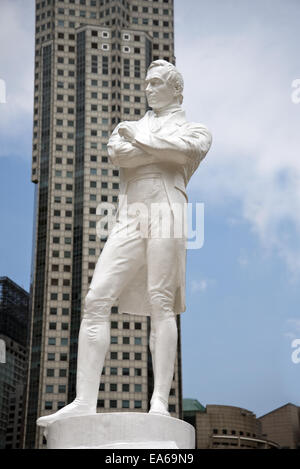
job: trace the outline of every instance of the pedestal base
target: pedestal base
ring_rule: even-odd
[[[103,413],[99,414],[67,418],[53,423],[47,429],[47,447],[50,449],[138,449],[142,448],[155,449],[195,449],[195,430],[191,425],[181,420],[169,417],[152,414],[138,413]]]

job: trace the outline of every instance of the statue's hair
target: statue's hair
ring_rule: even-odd
[[[176,95],[179,99],[180,105],[183,101],[183,96],[184,82],[183,78],[181,74],[173,64],[165,60],[154,60],[150,65],[148,69],[148,71],[156,67],[164,67],[168,73],[167,77],[167,81],[172,85],[175,91],[175,97]]]

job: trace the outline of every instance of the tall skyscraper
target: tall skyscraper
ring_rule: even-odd
[[[36,428],[36,417],[56,411],[75,397],[77,341],[84,300],[97,260],[107,237],[97,238],[96,226],[100,219],[96,208],[102,201],[117,204],[119,187],[119,170],[111,165],[106,148],[107,140],[119,121],[140,119],[147,109],[144,87],[145,73],[151,61],[160,58],[174,63],[173,0],[36,0],[35,80],[32,179],[36,186],[35,256],[33,260],[30,365],[27,394],[25,447],[42,447],[42,432]],[[119,315],[116,304],[112,309],[111,347],[106,361],[99,393],[98,407],[100,412],[119,411],[136,411],[147,412],[153,384],[151,358],[148,345],[149,331],[149,319],[130,315]],[[170,398],[170,410],[173,416],[181,417],[181,364],[179,339],[174,381]]]
[[[24,406],[24,395],[26,384],[27,360],[28,360],[27,339],[29,321],[29,294],[19,286],[7,277],[0,277],[0,333],[1,349],[5,351],[5,359],[0,361],[0,449],[16,449],[22,447],[21,434],[22,436],[22,425]]]

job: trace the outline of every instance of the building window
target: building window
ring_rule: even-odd
[[[110,400],[110,407],[113,408],[117,408],[117,400]]]
[[[126,77],[130,77],[130,60],[128,59],[124,59],[123,64],[123,75]]]
[[[104,75],[108,75],[108,71],[109,61],[108,56],[103,56],[102,59],[102,74]]]
[[[129,408],[129,400],[123,400],[122,403],[122,408]]]
[[[140,400],[135,400],[134,403],[134,408],[138,409],[142,408],[142,401]]]
[[[91,72],[97,74],[98,72],[98,56],[94,55],[92,55],[91,58]]]
[[[52,410],[53,406],[53,405],[52,401],[46,401],[45,404],[45,410]]]
[[[129,376],[130,375],[130,371],[129,368],[123,368],[122,371],[122,375],[125,376]]]

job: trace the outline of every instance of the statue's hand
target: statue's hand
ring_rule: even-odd
[[[122,123],[118,131],[119,135],[124,138],[127,142],[133,142],[135,138],[135,133],[132,127],[132,126],[129,125],[124,123],[123,125]]]

